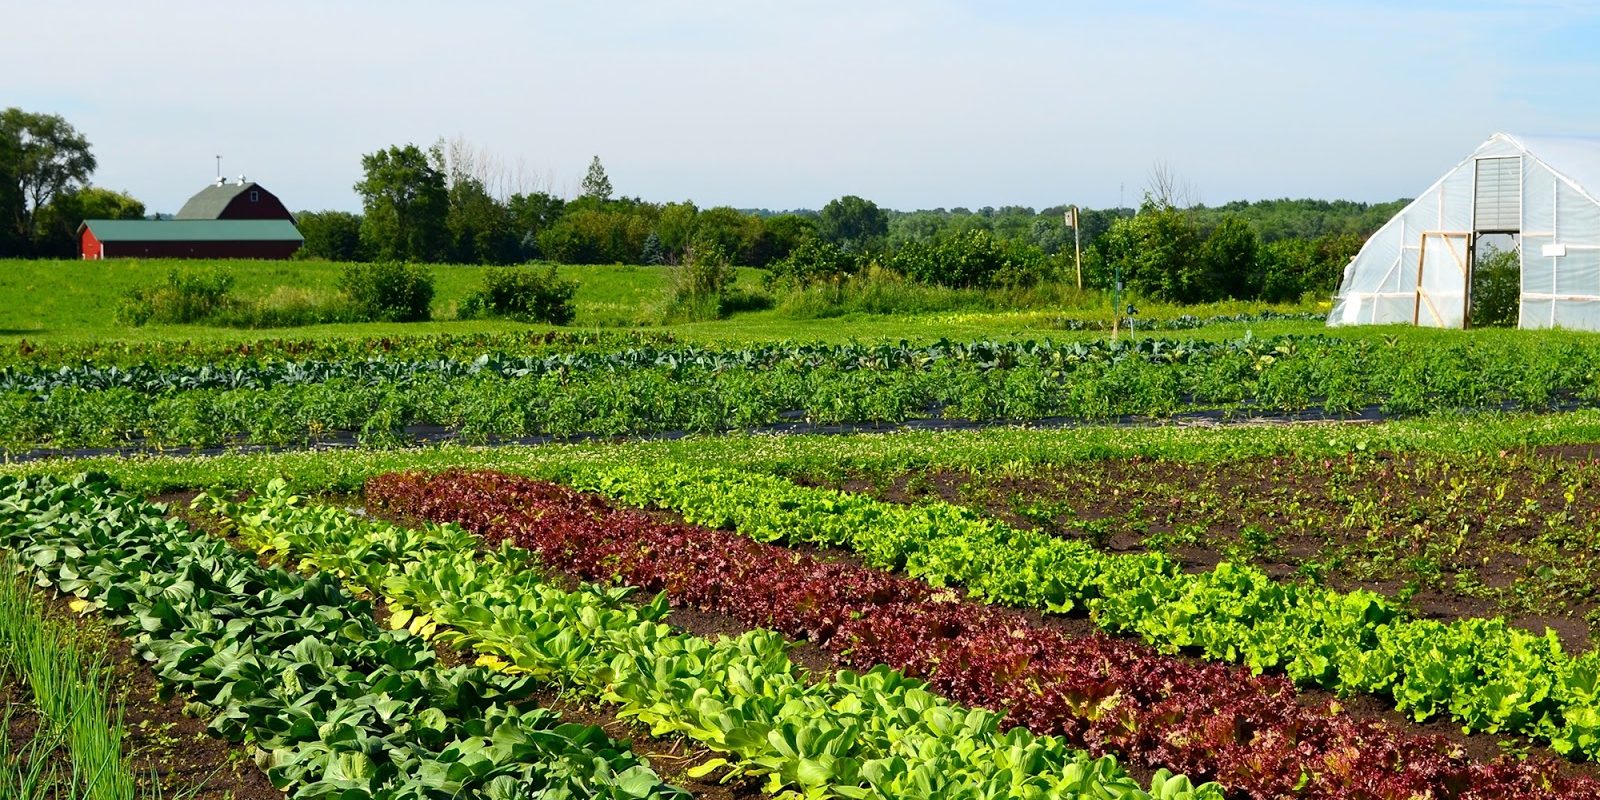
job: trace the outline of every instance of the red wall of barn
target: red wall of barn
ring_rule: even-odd
[[[247,189],[236,196],[220,214],[218,219],[233,220],[276,219],[293,221],[293,216],[281,202],[274,195],[257,187]],[[251,192],[256,192],[259,198],[253,202],[249,199]]]
[[[80,249],[82,258],[87,259],[98,259],[103,257],[103,246],[86,226],[82,231],[80,237]]]
[[[291,257],[301,246],[300,242],[267,241],[263,242],[238,241],[222,242],[108,242],[103,245],[103,258],[137,257],[150,258],[234,258],[257,259],[285,259]]]

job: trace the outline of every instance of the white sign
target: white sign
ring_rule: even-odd
[[[1557,258],[1567,256],[1567,245],[1559,243],[1547,244],[1542,246],[1542,254],[1544,257]]]

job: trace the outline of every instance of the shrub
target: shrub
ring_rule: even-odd
[[[576,314],[572,301],[579,285],[574,281],[561,279],[553,265],[543,269],[528,267],[491,268],[485,272],[482,289],[468,297],[458,311],[458,318],[493,317],[561,325],[569,323]]]
[[[138,287],[129,291],[115,311],[115,318],[120,324],[140,326],[150,322],[170,324],[184,324],[202,322],[226,310],[236,302],[228,295],[233,283],[233,276],[218,272],[184,272],[174,269],[168,272],[166,284],[153,287]]]
[[[663,315],[664,321],[700,321],[720,318],[731,311],[724,303],[732,296],[736,274],[722,248],[714,243],[697,242],[687,247],[679,265],[670,269],[667,308]]]
[[[426,269],[417,265],[395,262],[375,262],[370,264],[354,263],[345,265],[339,280],[340,291],[347,297],[357,317],[364,320],[397,322],[424,321],[430,318],[430,306],[434,292],[432,274]]]
[[[772,263],[768,277],[769,284],[794,288],[818,283],[833,282],[860,272],[863,266],[863,257],[819,238],[812,237],[802,240],[785,259]]]
[[[927,244],[909,241],[888,257],[886,267],[924,283],[956,288],[1026,287],[1036,284],[1048,277],[1052,270],[1050,259],[1039,248],[1019,240],[1003,240],[984,230],[970,230]]]

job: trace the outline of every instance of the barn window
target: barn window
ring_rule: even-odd
[[[250,202],[259,202],[259,192],[253,189],[250,193]]]

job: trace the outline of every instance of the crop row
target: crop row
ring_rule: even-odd
[[[673,604],[721,614],[817,642],[843,667],[863,668],[882,663],[925,678],[942,694],[975,706],[1007,710],[1007,721],[1144,763],[1212,777],[1255,798],[1474,797],[1583,797],[1600,789],[1600,783],[1555,781],[1555,764],[1503,760],[1493,765],[1471,763],[1441,741],[1355,720],[1331,708],[1300,703],[1286,680],[1252,675],[1245,669],[1162,656],[1145,647],[1098,634],[1078,637],[1011,611],[960,599],[953,593],[853,563],[824,560],[722,531],[659,523],[637,511],[611,509],[600,500],[555,485],[497,473],[399,473],[373,478],[365,487],[373,508],[444,522],[459,523],[489,539],[533,549],[547,564],[589,580],[609,580],[667,594]]]
[[[1220,341],[1162,339],[998,342],[941,340],[927,344],[770,344],[723,349],[684,344],[610,348],[577,344],[559,351],[490,350],[451,357],[407,358],[388,354],[316,359],[258,358],[222,362],[41,365],[24,363],[0,367],[0,391],[46,395],[61,389],[100,390],[122,388],[145,394],[208,389],[263,389],[345,379],[359,385],[403,383],[429,378],[451,380],[487,376],[505,379],[552,376],[567,381],[598,373],[664,371],[673,381],[701,372],[770,370],[892,373],[945,367],[959,374],[1030,368],[1044,378],[1063,380],[1087,369],[1089,378],[1126,361],[1162,367],[1167,391],[1200,403],[1236,403],[1300,393],[1304,402],[1325,402],[1335,409],[1436,399],[1453,408],[1512,403],[1534,407],[1573,395],[1592,398],[1600,368],[1600,346],[1576,341],[1524,342],[1388,342],[1315,336],[1284,336]]]
[[[815,681],[788,657],[788,643],[768,630],[711,640],[672,632],[662,621],[668,609],[662,597],[641,606],[626,601],[629,590],[586,586],[566,592],[529,567],[530,553],[508,546],[478,558],[478,538],[456,527],[407,529],[304,502],[275,483],[242,505],[204,498],[196,507],[230,522],[231,530],[269,556],[285,558],[384,596],[402,624],[471,648],[507,668],[552,679],[620,707],[619,716],[637,718],[658,733],[677,732],[729,756],[734,773],[767,774],[767,790],[808,798],[1049,798],[1221,800],[1215,785],[1195,789],[1186,778],[1158,771],[1147,794],[1109,758],[1093,759],[1054,737],[998,729],[999,714],[956,706],[931,694],[923,684],[884,667]]]
[[[0,717],[0,798],[88,798],[94,800],[131,800],[160,797],[160,788],[150,784],[140,787],[123,752],[125,731],[119,707],[112,703],[115,689],[101,663],[104,655],[76,640],[68,624],[46,615],[41,598],[21,579],[10,555],[0,551],[0,682],[9,683],[17,690],[26,687],[25,701],[13,694]],[[11,747],[12,724],[26,706],[38,722],[31,737]]]
[[[429,644],[408,632],[382,631],[371,618],[371,605],[346,595],[332,576],[303,576],[259,565],[253,557],[163,516],[161,509],[88,477],[72,481],[6,479],[0,483],[0,543],[12,548],[41,584],[78,596],[119,624],[165,683],[185,693],[210,719],[209,730],[230,740],[252,742],[271,781],[297,798],[442,800],[473,795],[501,800],[542,797],[662,798],[682,796],[595,726],[564,724],[551,711],[519,708],[534,686],[530,677],[509,677],[481,667],[440,667]]]
[[[245,365],[267,361],[300,360],[364,360],[376,357],[412,361],[472,359],[486,352],[527,355],[543,352],[590,349],[611,351],[635,347],[671,345],[674,340],[670,334],[652,331],[553,331],[521,330],[504,332],[401,334],[370,337],[256,338],[246,341],[223,341],[208,339],[103,340],[31,342],[25,339],[12,344],[0,344],[0,363],[14,365],[23,375],[58,371],[64,367],[75,369],[86,364],[105,366],[115,365],[145,369],[162,365],[185,368],[195,365]]]
[[[595,470],[576,479],[577,484],[634,505],[670,508],[697,525],[732,528],[757,540],[847,547],[874,566],[900,570],[938,586],[962,586],[985,601],[1062,613],[1084,608],[1103,630],[1134,634],[1165,652],[1192,652],[1214,660],[1243,662],[1256,672],[1282,668],[1297,684],[1327,688],[1344,695],[1368,693],[1387,697],[1419,721],[1446,714],[1472,732],[1515,732],[1549,742],[1560,753],[1589,759],[1600,753],[1600,652],[1569,657],[1552,631],[1541,637],[1510,626],[1500,619],[1465,619],[1447,623],[1406,619],[1390,601],[1364,590],[1348,593],[1278,582],[1256,569],[1224,562],[1208,573],[1186,574],[1162,554],[1105,555],[1087,544],[1009,526],[942,502],[905,507],[833,490],[805,488],[778,478],[723,470],[621,467]]]
[[[1145,547],[1181,555],[1186,562],[1206,561],[1211,553],[1238,562],[1288,566],[1310,581],[1399,585],[1398,596],[1428,610],[1447,604],[1486,608],[1492,613],[1582,616],[1600,633],[1600,509],[1590,499],[1600,487],[1600,464],[1586,458],[1493,448],[1479,455],[1443,457],[1239,458],[1220,466],[1159,459],[1104,459],[1063,468],[1042,466],[1026,471],[915,469],[871,476],[871,493],[938,496],[992,514],[1012,515],[1056,532],[1097,543],[1140,541]],[[838,486],[846,476],[815,475]]]
[[[1600,349],[1507,356],[1489,345],[1416,350],[1356,340],[1289,340],[1175,344],[1147,339],[1133,345],[1103,342],[942,345],[946,349],[905,347],[769,348],[760,351],[702,352],[710,365],[661,364],[666,351],[639,358],[648,365],[632,370],[582,366],[585,360],[618,354],[550,356],[572,366],[546,372],[510,370],[387,372],[364,376],[341,373],[353,363],[304,372],[304,378],[250,388],[202,388],[182,382],[152,394],[127,386],[0,392],[0,444],[9,449],[118,446],[212,446],[229,443],[295,444],[346,433],[378,445],[405,441],[409,426],[438,426],[472,441],[506,437],[637,434],[676,430],[714,431],[802,420],[816,424],[894,422],[933,416],[956,420],[1105,419],[1126,415],[1166,415],[1191,410],[1299,411],[1315,407],[1339,414],[1379,405],[1396,414],[1444,408],[1545,408],[1600,399]]]
[[[687,372],[790,368],[853,371],[888,371],[908,368],[925,369],[940,363],[971,364],[984,370],[1001,369],[1024,363],[1056,364],[1069,368],[1080,363],[1140,358],[1166,362],[1194,360],[1237,350],[1269,352],[1272,343],[1169,342],[1148,339],[1133,341],[1033,342],[953,342],[945,339],[927,345],[895,344],[774,344],[724,350],[695,345],[633,347],[609,350],[580,347],[542,355],[492,351],[465,358],[402,359],[369,355],[332,359],[248,359],[223,362],[50,365],[23,364],[0,367],[0,390],[44,394],[67,387],[88,390],[126,388],[145,393],[214,389],[263,388],[345,379],[368,384],[402,382],[425,377],[459,378],[483,375],[505,378],[666,369],[676,378]]]

